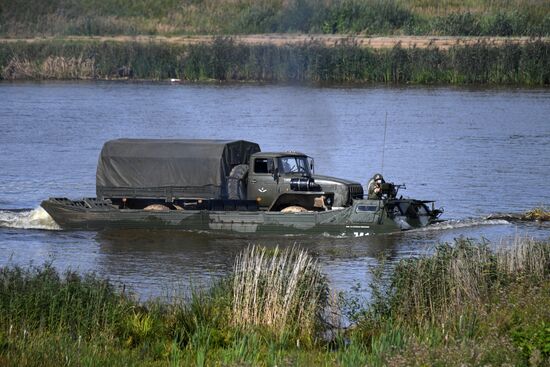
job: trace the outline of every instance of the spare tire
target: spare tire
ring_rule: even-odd
[[[246,182],[245,180],[248,174],[249,168],[248,164],[241,164],[234,167],[231,171],[228,177],[228,182],[227,186],[228,198],[232,200],[246,200],[247,196],[246,191]]]
[[[147,206],[142,210],[147,211],[170,211],[170,208],[164,205],[160,204],[152,204]]]

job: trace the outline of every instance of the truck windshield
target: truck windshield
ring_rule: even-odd
[[[308,160],[306,156],[288,156],[284,157],[279,157],[279,168],[281,172],[287,174],[294,173],[298,173],[303,175],[310,176],[311,172],[309,165]]]

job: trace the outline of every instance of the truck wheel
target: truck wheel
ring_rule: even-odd
[[[246,200],[246,182],[245,180],[249,170],[249,166],[245,164],[241,164],[234,167],[231,171],[228,177],[228,188],[227,186],[228,194],[228,198],[232,200]]]

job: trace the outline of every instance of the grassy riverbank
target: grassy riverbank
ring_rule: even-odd
[[[48,266],[26,270],[15,268],[0,268],[0,364],[9,366],[42,365],[263,365],[267,366],[302,365],[382,366],[441,365],[550,365],[550,244],[523,240],[497,252],[492,251],[485,245],[462,240],[450,245],[440,245],[431,256],[400,261],[389,279],[383,277],[381,269],[375,270],[372,301],[368,306],[357,299],[332,296],[316,262],[305,252],[297,250],[274,251],[251,247],[237,258],[233,273],[208,291],[195,293],[188,299],[180,301],[139,303],[107,282],[92,275],[60,274]],[[347,329],[334,328],[341,312],[354,321],[354,326]]]
[[[0,35],[15,37],[46,35],[64,35],[175,34],[243,34],[285,32],[324,33],[398,34],[419,35],[446,35],[533,36],[550,35],[550,3],[543,1],[518,0],[506,1],[476,0],[460,1],[412,0],[329,0],[320,2],[315,0],[183,0],[106,0],[55,0],[43,1],[21,0],[6,0],[0,6]]]
[[[448,50],[411,48],[371,49],[344,43],[331,48],[314,42],[300,45],[275,46],[271,45],[244,45],[225,38],[218,38],[212,44],[182,45],[163,43],[61,41],[0,43],[0,77],[7,80],[76,79],[98,79],[129,78],[153,80],[175,78],[191,81],[228,81],[366,83],[455,84],[507,84],[550,85],[550,43],[541,41],[496,46],[480,43],[469,46],[455,46]]]

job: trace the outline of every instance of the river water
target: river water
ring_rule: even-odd
[[[463,237],[489,240],[496,247],[519,237],[550,238],[550,226],[483,219],[489,214],[523,212],[536,206],[550,206],[550,89],[482,89],[409,87],[397,88],[378,86],[361,88],[245,85],[173,85],[157,83],[91,82],[48,83],[0,83],[0,266],[50,263],[62,270],[93,271],[133,290],[142,298],[167,295],[206,283],[230,271],[234,255],[250,244],[273,246],[297,245],[315,252],[334,289],[347,291],[360,282],[364,287],[369,279],[369,269],[383,251],[392,260],[424,252],[438,243]],[[258,142],[264,151],[300,150],[316,158],[316,173],[354,179],[365,184],[375,172],[382,172],[387,180],[407,184],[406,196],[434,200],[446,209],[443,217],[447,222],[433,228],[397,234],[361,237],[225,235],[179,231],[136,231],[87,232],[61,231],[39,207],[40,201],[50,196],[82,197],[95,195],[95,167],[102,144],[107,140],[121,137],[243,139]]]

